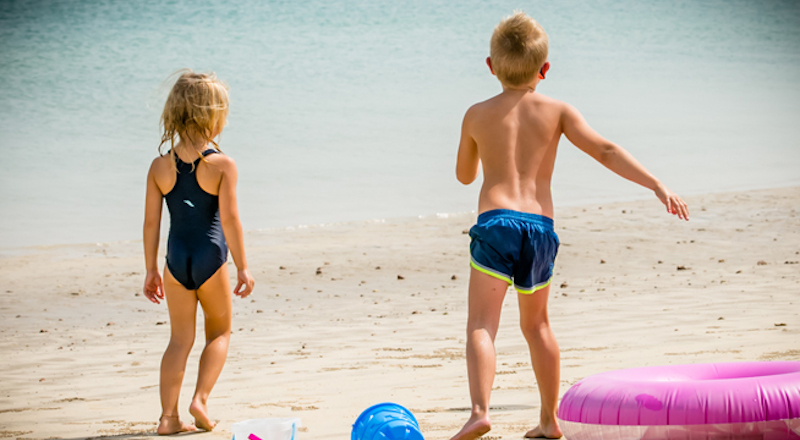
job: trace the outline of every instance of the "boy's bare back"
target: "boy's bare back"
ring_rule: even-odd
[[[483,163],[484,180],[479,201],[479,212],[495,209],[509,209],[552,217],[553,210],[550,186],[558,142],[562,133],[563,103],[529,90],[506,89],[503,93],[471,107],[465,116],[457,168],[458,179],[463,183],[471,183],[477,176],[479,161]]]

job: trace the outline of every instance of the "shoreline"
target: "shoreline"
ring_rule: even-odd
[[[257,282],[254,294],[245,300],[234,298],[233,332],[227,364],[208,403],[213,418],[222,423],[204,438],[230,439],[230,424],[250,418],[301,417],[301,440],[345,438],[361,410],[386,400],[404,405],[416,415],[427,440],[446,439],[461,427],[470,412],[464,355],[469,237],[462,232],[476,220],[474,213],[439,216],[245,232],[250,268]],[[562,240],[550,295],[551,324],[561,347],[562,373],[561,395],[579,379],[602,371],[650,365],[757,360],[799,360],[800,303],[800,186],[687,196],[692,220],[684,223],[667,215],[656,199],[557,208],[556,229]],[[0,325],[0,366],[6,374],[0,398],[0,438],[152,438],[159,412],[158,365],[169,336],[167,307],[151,304],[139,293],[144,275],[140,240],[111,243],[49,246],[34,253],[2,257],[0,303],[5,318]],[[519,332],[516,294],[507,294],[497,342],[497,370],[492,401],[494,427],[489,438],[516,439],[538,420],[538,395],[524,340]],[[185,420],[203,341],[200,324],[188,365],[179,409]]]
[[[434,218],[446,218],[472,215],[477,216],[477,210],[467,211],[423,214],[388,217],[301,224],[258,228],[251,228],[243,232],[247,234],[290,232],[296,230],[345,227],[349,225],[395,223],[412,223],[416,221]],[[91,241],[77,242],[65,242],[50,244],[11,246],[0,245],[0,259],[47,251],[51,249],[87,246],[100,246],[121,245],[133,243],[141,243],[141,237],[125,239],[95,242]],[[591,202],[584,200],[579,200],[572,202],[556,202],[555,210],[557,219],[560,211],[601,204],[613,204],[635,202],[645,202],[649,200],[656,200],[648,192],[636,195],[600,197]],[[741,188],[725,189],[711,192],[687,193],[690,198],[732,193],[772,190],[780,190],[789,188],[800,187],[800,182],[791,182],[784,185],[767,185],[760,187],[745,186]],[[160,247],[166,243],[169,226],[169,222],[163,223]],[[165,218],[170,217],[166,213]]]

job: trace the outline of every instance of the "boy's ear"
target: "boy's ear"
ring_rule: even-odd
[[[546,75],[550,68],[550,64],[547,60],[541,67],[539,72],[538,77],[540,80],[544,80]]]
[[[492,66],[491,58],[489,57],[486,58],[486,63],[489,68],[491,73],[494,75],[495,75],[495,73]]]

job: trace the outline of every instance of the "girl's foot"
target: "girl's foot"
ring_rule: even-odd
[[[199,400],[200,399],[195,398],[190,406],[189,411],[195,419],[195,423],[197,427],[204,430],[209,431],[213,430],[216,425],[216,422],[212,422],[209,417],[207,408],[206,403]]]
[[[194,425],[183,423],[179,418],[179,416],[162,415],[159,421],[159,425],[157,429],[157,435],[167,435],[183,432],[197,431],[197,429]]]

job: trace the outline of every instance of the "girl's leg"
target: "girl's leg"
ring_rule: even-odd
[[[190,406],[190,412],[195,418],[195,422],[198,427],[207,430],[212,430],[216,424],[209,419],[207,407],[207,399],[223,368],[227,355],[230,336],[232,307],[231,300],[231,287],[228,273],[227,265],[223,264],[217,272],[198,289],[197,296],[205,315],[205,326],[206,344],[201,356],[195,393]]]
[[[187,359],[192,347],[195,336],[195,322],[197,299],[195,292],[184,288],[171,274],[166,267],[164,273],[164,290],[170,317],[171,335],[169,344],[163,356],[161,366],[160,389],[162,409],[162,416],[157,430],[158,434],[172,434],[178,432],[196,430],[193,425],[185,424],[180,421],[178,414],[178,402]]]
[[[467,343],[467,362],[472,410],[470,418],[463,427],[451,440],[472,440],[478,438],[490,430],[489,401],[496,368],[494,340],[498,329],[502,305],[508,286],[507,282],[485,274],[472,268],[470,276],[468,308]]]
[[[538,426],[526,433],[525,438],[560,438],[562,434],[556,418],[560,379],[560,354],[558,345],[549,323],[547,307],[550,285],[531,294],[519,294],[520,326],[528,344],[533,368],[539,389],[541,403],[540,422]]]

